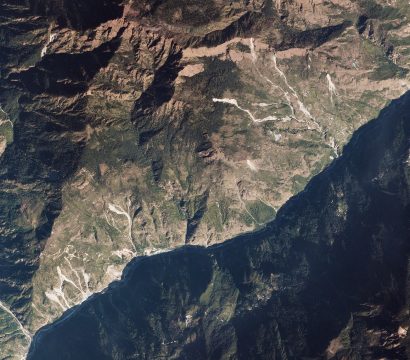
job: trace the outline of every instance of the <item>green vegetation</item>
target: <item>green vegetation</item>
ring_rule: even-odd
[[[378,4],[375,0],[360,0],[359,3],[364,9],[366,15],[370,18],[376,18],[382,20],[393,20],[399,18],[401,18],[402,14],[400,10],[390,6],[386,5],[382,5]]]
[[[385,51],[379,46],[366,39],[362,43],[363,49],[368,58],[376,67],[374,71],[369,77],[371,80],[378,81],[389,79],[395,77],[403,77],[407,74],[407,70],[393,63],[386,55]]]
[[[235,48],[241,52],[246,53],[250,53],[250,48],[249,46],[244,44],[240,42],[239,42],[235,44]]]
[[[250,227],[255,225],[255,221],[254,220],[247,212],[243,212],[238,215],[239,217],[239,221],[246,225],[246,226]]]
[[[371,74],[370,74],[369,78],[372,80],[379,81],[389,79],[394,77],[398,77],[400,78],[404,77],[407,73],[408,72],[406,69],[402,68],[395,64],[391,61],[387,61],[382,64]]]
[[[248,210],[259,224],[262,224],[267,222],[275,217],[276,213],[276,212],[272,207],[261,201],[259,200],[255,200],[257,201],[248,201],[246,202],[246,206]]]
[[[208,207],[208,210],[203,219],[206,223],[208,223],[211,227],[215,228],[218,232],[222,232],[223,230],[223,222],[221,214],[219,210],[219,208],[216,204],[212,204],[212,205]]]
[[[297,175],[292,178],[292,191],[295,195],[296,194],[301,191],[302,191],[309,179],[299,175]]]
[[[6,143],[9,144],[13,142],[13,136],[14,138],[13,130],[13,126],[11,122],[10,121],[7,121],[0,123],[0,137],[4,137],[6,139]]]
[[[16,321],[12,317],[11,315],[1,308],[0,309],[0,339],[2,346],[0,349],[0,353],[1,359],[15,359],[14,355],[16,354],[16,351],[21,351],[25,349],[28,345],[28,339],[22,332]]]
[[[219,232],[223,232],[224,226],[227,222],[230,215],[229,212],[228,202],[225,198],[219,201],[208,206],[207,212],[205,214],[203,220],[211,227],[215,229]]]

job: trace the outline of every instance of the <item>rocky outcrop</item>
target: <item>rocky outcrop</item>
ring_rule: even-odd
[[[410,116],[410,95],[406,94],[383,110],[379,117],[358,130],[344,149],[342,156],[309,183],[305,191],[293,198],[279,212],[276,219],[263,230],[245,235],[209,249],[190,247],[147,258],[137,258],[127,268],[121,281],[114,284],[103,294],[96,295],[80,306],[68,312],[55,323],[39,331],[34,339],[28,359],[139,359],[163,357],[169,359],[302,359],[373,359],[378,358],[405,359],[410,353],[407,331],[409,326],[408,304],[409,270],[410,167],[409,162]]]

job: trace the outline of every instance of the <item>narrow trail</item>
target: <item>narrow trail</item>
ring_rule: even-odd
[[[240,193],[240,190],[238,184],[238,180],[236,180],[236,186],[237,190],[238,198],[243,207],[246,212],[257,225],[261,225],[250,212],[247,208],[246,203],[244,202]]]
[[[297,103],[299,108],[298,110],[311,122],[324,139],[326,145],[333,149],[334,154],[337,158],[339,155],[338,146],[334,138],[330,137],[329,142],[326,138],[326,131],[317,121],[300,98],[295,88],[291,86],[284,72],[278,67],[277,58],[275,54],[272,55],[272,60],[275,70],[289,91],[285,91],[282,87],[277,85],[267,77],[262,74],[256,64],[258,58],[253,38],[250,38],[250,45],[252,60],[254,67],[258,74],[263,79],[274,88],[282,91],[288,105],[291,110],[291,118],[299,122],[303,122],[296,117],[296,112],[291,100],[291,96],[293,96]],[[334,97],[339,96],[330,74],[326,75],[329,93],[331,103],[334,104]],[[310,129],[309,124],[308,127]]]
[[[71,279],[67,273],[63,273],[63,271],[60,266],[57,266],[57,274],[59,282],[58,286],[52,288],[45,291],[45,296],[52,302],[58,305],[64,312],[73,306],[86,300],[92,293],[89,288],[90,275],[85,272],[83,266],[79,269],[74,269],[69,259],[66,256],[64,259],[68,265],[72,275],[74,273],[75,278]],[[68,284],[77,290],[80,295],[80,300],[77,298],[73,300],[65,295],[64,290],[64,284]]]
[[[14,314],[4,303],[0,301],[0,308],[10,315],[14,321],[18,326],[21,331],[26,338],[30,340],[28,341],[31,342],[32,336],[28,330],[26,329],[25,328],[19,320]]]
[[[12,121],[11,121],[9,116],[7,112],[0,106],[0,112],[3,113],[6,117],[6,119],[0,119],[0,125],[7,123],[9,123],[13,129],[14,127],[14,125]]]
[[[267,77],[261,73],[259,69],[256,64],[258,58],[254,43],[254,39],[250,37],[250,46],[252,59],[255,69],[260,77],[264,79],[267,83],[273,87],[273,88],[278,89],[283,93],[287,104],[291,111],[291,115],[289,119],[282,119],[287,120],[293,119],[299,122],[303,122],[296,117],[296,112],[291,100],[291,94],[297,102],[300,112],[307,118],[312,122],[319,132],[322,132],[323,130],[319,123],[315,119],[301,100],[296,90],[290,85],[286,76],[284,73],[279,67],[277,63],[277,59],[275,54],[272,55],[272,60],[275,70],[279,76],[283,81],[285,85],[289,91],[284,90],[281,86],[279,86]]]
[[[248,114],[252,121],[256,123],[260,123],[268,121],[276,121],[280,120],[275,116],[271,116],[271,115],[261,119],[256,118],[251,112],[250,110],[242,108],[242,107],[238,105],[238,103],[236,99],[228,98],[213,98],[213,102],[216,103],[223,103],[233,105],[239,109],[240,110]]]
[[[133,219],[131,215],[131,202],[128,198],[127,207],[127,211],[126,211],[120,206],[109,203],[108,205],[108,209],[112,212],[118,215],[121,215],[126,217],[128,222],[128,237],[132,246],[134,250],[135,253],[137,250],[134,243],[132,233]]]

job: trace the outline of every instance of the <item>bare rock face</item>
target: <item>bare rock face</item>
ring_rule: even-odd
[[[355,130],[375,117],[389,101],[402,95],[409,87],[409,10],[406,1],[397,0],[388,5],[374,0],[210,1],[172,0],[117,1],[5,0],[0,3],[0,226],[0,265],[0,326],[6,335],[0,338],[0,348],[5,349],[5,358],[18,358],[26,351],[32,334],[119,277],[125,265],[136,255],[147,255],[171,249],[185,244],[212,245],[245,232],[261,228],[276,217],[276,212],[312,178],[338,157]]]

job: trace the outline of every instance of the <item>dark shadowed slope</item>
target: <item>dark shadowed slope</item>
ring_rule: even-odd
[[[32,11],[38,15],[49,16],[55,19],[60,26],[67,26],[76,29],[87,29],[92,28],[108,20],[116,18],[121,16],[123,8],[121,0],[44,0],[29,0],[28,2]]]
[[[54,221],[59,216],[62,206],[62,186],[76,171],[86,143],[84,137],[74,135],[85,131],[91,120],[85,109],[87,101],[77,96],[88,89],[88,83],[101,68],[105,67],[118,46],[118,40],[115,39],[91,51],[75,54],[53,54],[40,58],[40,47],[38,34],[47,30],[48,23],[45,19],[33,17],[26,7],[8,1],[0,3],[0,27],[3,37],[0,41],[0,126],[7,124],[10,128],[10,142],[0,156],[0,261],[0,287],[1,301],[8,304],[20,320],[26,321],[32,308],[29,303],[32,299],[32,279],[39,266],[39,257],[51,233]],[[47,96],[61,99],[52,105]],[[66,97],[66,101],[60,100]]]
[[[54,324],[39,331],[34,339],[28,359],[176,359],[310,359],[315,358],[406,359],[409,350],[407,333],[409,290],[409,179],[410,93],[394,102],[375,119],[357,131],[339,159],[309,183],[305,191],[290,201],[279,213],[276,220],[260,232],[241,236],[222,245],[207,249],[190,247],[148,258],[138,258],[129,265],[122,280],[112,286],[103,294],[97,295],[64,316]]]

